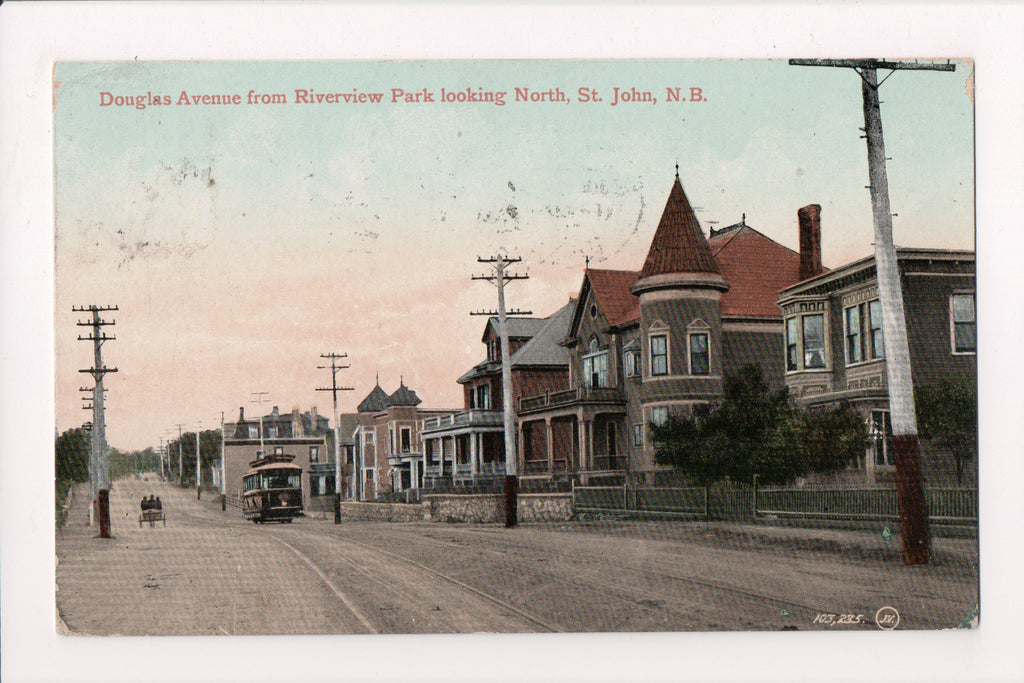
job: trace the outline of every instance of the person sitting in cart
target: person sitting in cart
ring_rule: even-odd
[[[161,501],[159,497],[158,498],[157,496],[153,502],[154,508],[157,510],[161,510],[162,512],[162,505]]]

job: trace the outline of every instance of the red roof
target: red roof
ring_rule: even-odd
[[[726,230],[712,236],[708,242],[710,250],[719,266],[721,274],[731,288],[721,296],[720,310],[721,316],[766,317],[778,318],[782,314],[777,305],[779,291],[800,281],[799,272],[800,257],[798,253],[781,245],[748,226],[742,224],[739,228]]]
[[[632,293],[631,289],[641,274],[634,271],[628,271],[593,269],[587,268],[584,275],[589,281],[595,299],[610,325],[615,326],[640,319],[639,298]]]
[[[678,176],[676,176],[662,216],[640,275],[643,278],[655,275],[671,273],[720,273],[719,269],[711,255],[708,245],[691,206],[683,190]]]

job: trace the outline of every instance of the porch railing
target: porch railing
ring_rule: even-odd
[[[520,412],[570,405],[575,403],[588,402],[617,403],[625,400],[622,390],[617,387],[578,387],[574,389],[555,392],[551,392],[536,396],[520,398]]]

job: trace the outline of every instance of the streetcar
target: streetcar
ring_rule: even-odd
[[[251,469],[243,477],[242,507],[244,516],[257,524],[274,521],[282,523],[291,523],[293,518],[303,514],[303,505],[301,483],[302,468],[291,463],[295,456],[277,454],[264,456],[250,462]]]

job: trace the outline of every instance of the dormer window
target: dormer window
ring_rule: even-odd
[[[829,337],[827,318],[827,303],[823,301],[800,302],[798,314],[787,317],[785,326],[786,360],[786,372],[796,372],[808,370],[827,370],[829,365],[829,355],[826,341]],[[870,329],[871,344],[875,338],[874,329]]]

